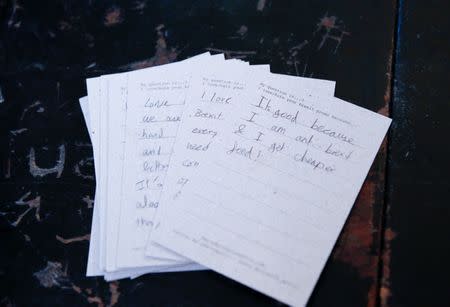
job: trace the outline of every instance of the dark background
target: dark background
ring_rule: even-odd
[[[146,1],[78,0],[66,1],[0,0],[0,306],[232,306],[268,306],[281,304],[213,272],[196,272],[147,275],[137,279],[105,283],[103,278],[85,278],[95,181],[91,146],[77,99],[86,94],[84,78],[167,63],[206,51],[223,52],[230,58],[240,58],[253,63],[269,63],[273,72],[337,80],[336,96],[393,118],[390,132],[373,165],[351,214],[309,302],[313,306],[450,306],[450,204],[448,198],[450,187],[449,103],[450,33],[448,1],[395,0],[337,1],[213,1]]]

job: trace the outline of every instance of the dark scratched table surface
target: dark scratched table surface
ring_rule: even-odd
[[[140,278],[106,283],[103,278],[85,278],[95,183],[92,149],[78,102],[79,97],[86,95],[85,78],[162,64],[182,59],[205,51],[224,52],[228,58],[239,58],[253,63],[269,63],[273,72],[302,76],[337,80],[336,96],[393,118],[391,130],[377,156],[346,224],[309,302],[310,306],[450,306],[449,233],[448,226],[450,218],[447,194],[449,190],[449,122],[446,118],[449,108],[449,4],[444,1],[349,1],[273,1],[269,0],[247,1],[199,0],[195,1],[145,0],[128,1],[62,0],[56,1],[0,0],[0,145],[1,150],[0,199],[0,306],[268,306],[281,304],[261,294],[213,272],[193,272],[146,275]]]

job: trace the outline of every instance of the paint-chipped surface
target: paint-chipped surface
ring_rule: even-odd
[[[39,271],[38,271],[33,274],[39,282],[41,286],[46,288],[57,287],[61,287],[67,283],[67,274],[63,270],[61,263],[55,262],[47,262],[46,267]]]
[[[282,1],[261,0],[249,1],[88,1],[51,1],[45,6],[36,0],[0,1],[2,36],[0,44],[0,147],[1,167],[0,234],[0,305],[21,306],[217,306],[280,306],[277,302],[213,272],[196,272],[147,275],[136,279],[107,283],[101,278],[85,278],[95,187],[94,164],[91,145],[78,102],[79,97],[86,95],[84,78],[106,73],[112,73],[170,63],[205,51],[225,53],[227,58],[239,58],[255,64],[270,63],[272,72],[301,76],[337,80],[336,95],[382,114],[389,114],[391,71],[395,7],[392,1],[382,1],[375,4],[369,1],[295,1],[288,5]],[[388,290],[388,279],[379,280],[379,268],[382,214],[384,206],[386,147],[382,147],[310,301],[309,306],[375,306]]]

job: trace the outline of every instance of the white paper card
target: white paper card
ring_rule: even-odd
[[[160,226],[153,231],[152,240],[203,265],[290,305],[305,305],[346,219],[388,128],[390,119],[335,98],[311,94],[280,79],[253,74],[244,97],[233,103],[233,116],[220,120],[204,117],[201,122],[192,119],[190,112],[185,113],[166,180],[177,182],[181,178],[190,184],[178,184],[176,193],[163,194],[164,205]],[[194,143],[205,147],[209,140],[200,141],[190,132],[212,122],[222,134],[207,155],[203,155],[200,160],[190,159],[189,165],[197,164],[195,172],[182,172],[179,165],[192,151],[185,144]],[[202,111],[214,114],[214,105]],[[165,185],[165,190],[171,191],[171,185]],[[177,176],[181,172],[189,177]]]
[[[233,110],[241,108],[241,95],[246,92],[247,87],[249,70],[237,72],[226,66],[218,67],[211,71],[205,70],[192,78],[191,87],[188,93],[183,119],[180,125],[177,141],[174,146],[171,164],[173,164],[165,181],[165,187],[161,202],[163,206],[170,205],[173,197],[177,197],[189,183],[189,178],[192,173],[196,173],[203,158],[211,155],[210,149],[215,146],[215,142],[222,132],[222,123],[240,115]],[[293,87],[305,90],[318,91],[324,95],[333,96],[335,83],[331,81],[288,76],[253,70],[253,75],[263,79],[269,78],[287,84]],[[151,243],[152,237],[152,232],[150,232],[150,241],[147,246],[147,254],[155,255],[156,251],[163,251],[156,245]],[[156,227],[165,221],[163,215],[159,214],[154,218]],[[185,258],[178,255],[176,259]]]
[[[170,65],[164,71],[136,73],[129,75],[128,104],[126,125],[127,129],[126,135],[127,145],[125,151],[124,191],[121,208],[117,256],[116,260],[118,267],[126,268],[147,265],[149,257],[144,254],[149,231],[153,226],[153,218],[159,205],[159,199],[166,172],[172,152],[172,145],[177,135],[178,127],[184,109],[186,92],[188,88],[191,73],[199,63],[192,61]],[[155,259],[169,259],[183,263],[192,263],[188,259],[181,257],[174,258],[171,253],[164,249],[150,256]],[[226,65],[243,71],[247,64],[236,61],[227,61]],[[200,64],[216,68],[224,63],[211,57],[209,64],[204,61]]]

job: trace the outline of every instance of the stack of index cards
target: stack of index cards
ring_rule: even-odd
[[[106,280],[134,277],[147,273],[211,269],[287,304],[299,306],[305,305],[332,249],[390,124],[390,119],[334,97],[335,82],[270,73],[269,65],[251,65],[241,60],[225,60],[223,55],[204,53],[180,62],[119,74],[106,75],[86,80],[88,96],[81,98],[80,102],[93,145],[97,184],[87,271],[88,276],[103,275]]]

